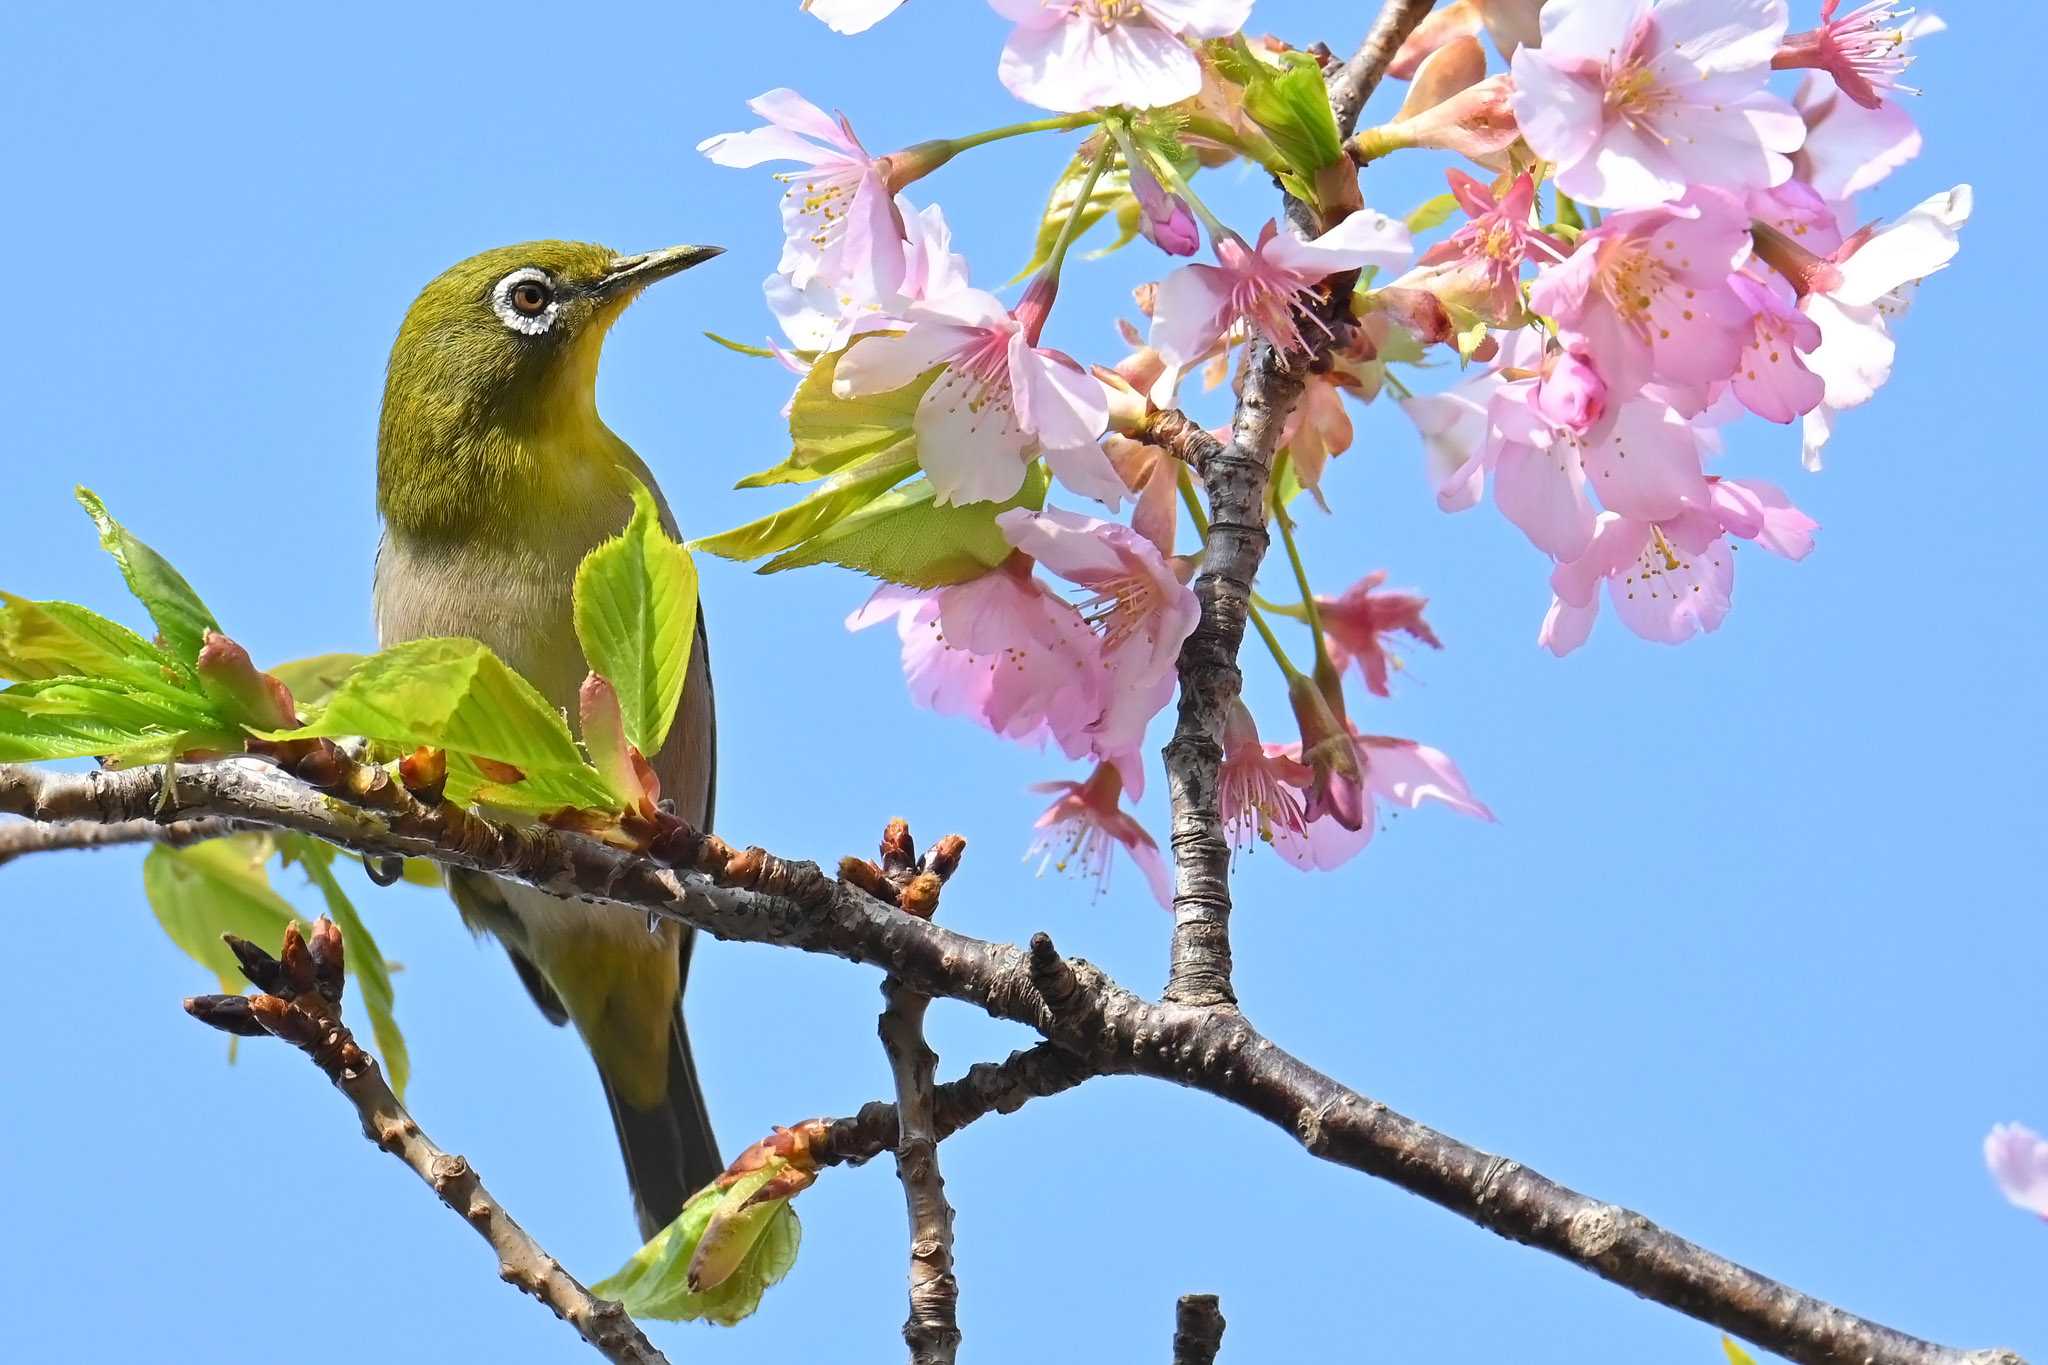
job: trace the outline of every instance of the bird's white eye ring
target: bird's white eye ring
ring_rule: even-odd
[[[492,294],[493,309],[506,327],[527,335],[537,336],[546,333],[554,322],[558,308],[554,285],[547,272],[536,267],[524,267],[508,274],[497,283]]]

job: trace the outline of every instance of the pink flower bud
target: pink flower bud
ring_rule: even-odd
[[[1542,416],[1557,425],[1582,434],[1599,421],[1607,408],[1607,387],[1597,370],[1577,351],[1558,351],[1546,360],[1535,394],[1535,407]]]

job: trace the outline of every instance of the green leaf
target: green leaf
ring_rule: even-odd
[[[821,533],[875,500],[917,468],[914,448],[906,443],[870,461],[837,474],[799,502],[750,523],[691,543],[692,548],[705,550],[727,559],[746,560],[787,550]]]
[[[689,551],[666,535],[653,497],[643,483],[633,480],[634,514],[625,530],[587,554],[574,580],[574,625],[588,665],[616,688],[627,740],[648,757],[658,752],[667,736],[682,693],[695,633],[698,608],[698,575]]]
[[[1318,62],[1302,51],[1283,54],[1278,67],[1254,59],[1245,88],[1244,107],[1246,114],[1265,131],[1294,173],[1290,190],[1311,203],[1317,202],[1312,189],[1318,171],[1343,159],[1342,141]]]
[[[286,926],[295,918],[292,907],[271,887],[263,865],[268,856],[268,842],[256,836],[237,836],[178,849],[165,846],[154,847],[144,860],[143,887],[157,919],[172,941],[215,976],[223,993],[240,993],[247,985],[233,954],[221,940],[222,933],[233,933],[274,952]]]
[[[702,333],[709,340],[729,350],[752,357],[774,359],[776,353],[768,348],[744,343],[707,330]]]
[[[76,491],[76,497],[98,526],[101,545],[116,559],[131,592],[144,604],[171,654],[185,664],[195,661],[207,631],[219,629],[211,613],[185,579],[155,551],[125,530],[111,515],[97,495],[80,486]]]
[[[1069,219],[1078,213],[1080,220],[1075,240],[1106,215],[1137,204],[1128,169],[1119,151],[1104,167],[1086,204],[1079,204],[1081,189],[1096,161],[1095,144],[1091,138],[1077,151],[1054,184],[1040,218],[1031,258],[1008,283],[1014,284],[1030,276],[1049,263],[1058,240]]]
[[[1721,1343],[1731,1365],[1757,1365],[1752,1356],[1731,1338],[1724,1335],[1721,1339]]]
[[[356,999],[369,1019],[383,1071],[394,1092],[402,1101],[410,1070],[409,1054],[394,1017],[395,998],[388,964],[332,869],[339,852],[332,846],[302,834],[290,833],[278,837],[278,850],[285,865],[296,863],[323,897],[327,912],[342,934],[345,971],[356,982]]]
[[[182,690],[183,673],[151,643],[129,629],[77,605],[61,601],[33,602],[0,590],[0,679],[23,681],[69,676],[88,676],[115,679],[141,688]]]
[[[332,653],[277,664],[266,671],[287,685],[303,717],[317,712],[347,676],[367,656],[345,653]]]
[[[424,746],[449,750],[449,797],[458,802],[476,800],[511,809],[543,812],[565,806],[609,810],[616,803],[606,783],[583,759],[560,713],[529,683],[482,645],[467,639],[430,638],[403,643],[363,661],[348,676],[313,723],[296,730],[270,733],[272,739],[357,736],[409,749]],[[477,758],[514,766],[524,775],[516,782],[495,782],[474,762]]]
[[[784,1168],[782,1162],[775,1161],[739,1179],[728,1190],[709,1185],[692,1197],[675,1220],[641,1248],[616,1274],[592,1286],[593,1293],[620,1301],[633,1316],[670,1321],[706,1320],[730,1327],[755,1312],[766,1289],[784,1277],[795,1262],[801,1235],[800,1223],[787,1200],[770,1200],[749,1210],[744,1207],[751,1196]],[[694,1294],[689,1288],[689,1270],[715,1214],[721,1216],[720,1239],[736,1239],[745,1244],[735,1269],[719,1283]]]
[[[864,463],[872,465],[885,455],[914,441],[914,421],[921,398],[940,372],[937,368],[902,388],[881,394],[842,398],[834,396],[833,384],[838,362],[845,351],[820,357],[798,387],[790,409],[791,455],[782,463],[741,480],[735,487],[748,488],[817,480]]]
[[[179,735],[152,728],[136,729],[77,714],[52,714],[26,710],[16,688],[0,692],[0,762],[23,762],[118,755],[129,762],[145,762],[177,752]]]
[[[19,683],[0,692],[0,761],[24,761],[95,756],[126,763],[159,761],[190,749],[241,750],[243,740],[238,727],[218,716],[204,697],[168,690],[140,690],[111,679],[60,677]]]
[[[1041,464],[1034,461],[1018,494],[1007,502],[941,506],[934,503],[935,489],[924,477],[891,491],[817,536],[763,564],[759,572],[768,573],[823,563],[834,564],[888,581],[920,588],[932,588],[976,578],[1002,563],[1013,549],[995,524],[996,514],[1017,506],[1042,507],[1048,480]]]
[[[1405,222],[1412,235],[1434,229],[1449,220],[1458,207],[1455,195],[1445,192],[1423,202],[1407,215]]]

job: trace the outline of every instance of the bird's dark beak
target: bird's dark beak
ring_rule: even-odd
[[[647,285],[676,274],[723,254],[724,249],[716,246],[678,245],[657,251],[614,258],[594,291],[602,298],[636,292]]]

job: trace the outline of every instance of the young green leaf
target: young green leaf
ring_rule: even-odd
[[[264,868],[270,845],[259,836],[234,836],[179,849],[166,846],[154,847],[144,860],[143,887],[157,919],[172,941],[215,976],[223,993],[239,994],[248,984],[221,935],[229,932],[266,947],[280,942],[285,926],[295,918],[293,908],[271,886]]]
[[[1244,113],[1264,130],[1294,173],[1287,178],[1291,190],[1311,203],[1317,202],[1313,190],[1318,172],[1344,159],[1342,142],[1320,67],[1313,57],[1303,52],[1284,53],[1278,66],[1254,59],[1243,73],[1246,77]]]
[[[698,605],[698,575],[689,551],[666,535],[652,494],[636,479],[633,484],[634,513],[625,531],[588,553],[574,580],[574,625],[589,667],[606,678],[616,690],[628,741],[648,756],[657,753],[666,738],[681,696],[695,634]]]
[[[800,501],[767,516],[728,531],[691,542],[692,548],[705,550],[728,559],[747,560],[787,550],[823,532],[881,496],[917,468],[914,448],[903,444],[857,466],[838,473]]]
[[[184,674],[165,654],[133,631],[75,604],[59,601],[31,601],[0,591],[0,679],[24,681],[70,676],[86,676],[118,680],[140,688],[182,690]]]
[[[114,557],[131,591],[146,607],[171,655],[188,665],[196,659],[207,630],[219,630],[218,623],[190,585],[163,557],[116,522],[96,494],[80,486],[75,496],[97,525],[101,544]]]
[[[177,752],[179,735],[152,727],[136,728],[98,720],[88,714],[51,713],[26,709],[23,703],[28,699],[19,688],[0,691],[0,762],[23,762],[92,757],[117,756],[129,762],[147,762]]]
[[[823,563],[835,564],[887,581],[923,589],[971,580],[1000,565],[1013,549],[995,524],[996,514],[1017,506],[1042,507],[1048,481],[1041,463],[1031,464],[1020,492],[1008,502],[942,506],[934,504],[934,490],[928,479],[920,478],[882,496],[819,534],[761,566],[760,572],[768,573]]]
[[[722,1190],[714,1183],[693,1195],[675,1220],[641,1248],[616,1274],[592,1286],[593,1293],[620,1301],[636,1317],[673,1321],[705,1320],[731,1326],[755,1312],[766,1289],[784,1277],[795,1262],[801,1235],[800,1223],[787,1200],[772,1199],[748,1209],[747,1200],[782,1171],[783,1163],[772,1162]],[[690,1287],[692,1267],[705,1271],[699,1256],[715,1216],[718,1222],[711,1258],[721,1275],[694,1293]]]
[[[914,440],[914,421],[921,399],[940,371],[936,369],[905,386],[882,394],[841,398],[832,393],[836,367],[843,352],[821,356],[796,389],[790,408],[791,455],[780,464],[741,480],[735,487],[748,488],[814,481],[862,464],[873,466],[887,453]]]
[[[1405,223],[1412,234],[1418,234],[1434,229],[1447,221],[1458,208],[1456,197],[1448,192],[1426,200],[1407,215]]]
[[[448,795],[458,803],[476,799],[511,809],[544,811],[566,806],[607,810],[614,802],[607,784],[583,759],[560,713],[530,684],[479,643],[464,639],[430,638],[403,643],[363,661],[348,676],[313,723],[296,730],[270,733],[270,739],[357,736],[409,749],[424,746],[450,750]],[[492,776],[488,768],[505,764],[519,771],[516,781]]]
[[[58,677],[19,683],[0,692],[0,761],[28,761],[95,756],[119,763],[155,762],[193,749],[240,751],[243,741],[237,726],[219,716],[207,700],[195,693],[136,689],[116,680],[85,677]]]
[[[316,713],[351,671],[368,656],[335,652],[273,665],[268,671],[290,689],[303,717]]]
[[[369,1019],[383,1071],[394,1092],[403,1100],[410,1069],[409,1053],[394,1016],[395,997],[388,964],[332,868],[340,852],[332,846],[302,834],[287,833],[277,839],[280,858],[287,867],[296,863],[323,897],[327,912],[342,934],[344,967],[356,986],[355,999]]]
[[[1069,219],[1079,214],[1076,240],[1106,215],[1136,209],[1137,201],[1131,188],[1129,172],[1119,152],[1104,167],[1085,205],[1079,202],[1081,191],[1096,161],[1095,144],[1092,138],[1079,149],[1054,184],[1040,219],[1030,260],[1008,283],[1014,284],[1034,274],[1050,262],[1053,251]],[[1136,219],[1133,215],[1130,234],[1100,254],[1108,254],[1136,234]]]
[[[1730,1337],[1724,1335],[1720,1340],[1730,1365],[1756,1365],[1754,1358]]]

